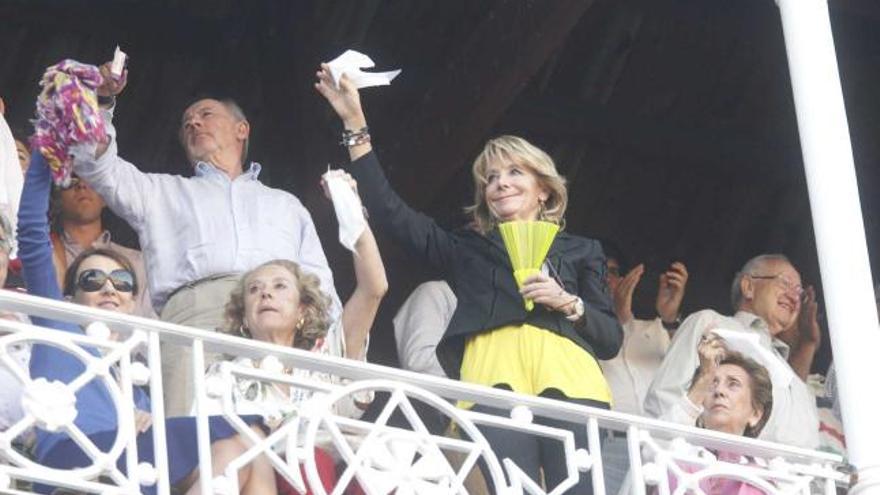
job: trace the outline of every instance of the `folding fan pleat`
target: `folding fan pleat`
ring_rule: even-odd
[[[557,224],[541,221],[515,221],[499,224],[499,230],[509,256],[517,286],[521,288],[526,279],[540,272],[540,268],[543,263],[559,229]],[[524,303],[527,311],[531,311],[534,307],[534,302],[525,298]]]

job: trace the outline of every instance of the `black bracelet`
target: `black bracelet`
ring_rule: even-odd
[[[678,329],[682,321],[680,314],[676,316],[674,321],[670,323],[665,322],[661,316],[661,326],[668,331],[674,331]]]
[[[100,107],[104,107],[111,108],[115,106],[116,101],[116,97],[112,95],[110,96],[105,96],[97,95],[97,101]]]

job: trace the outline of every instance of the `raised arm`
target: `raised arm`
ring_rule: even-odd
[[[358,140],[348,147],[352,162],[348,170],[357,181],[361,197],[375,226],[409,249],[414,256],[426,261],[436,269],[446,273],[453,255],[454,238],[431,218],[414,210],[405,203],[390,186],[380,166],[369,140]],[[358,91],[345,75],[341,76],[339,88],[335,86],[325,64],[317,74],[316,90],[328,101],[341,120],[347,131],[358,132],[365,130],[367,123],[361,104]]]
[[[388,284],[385,270],[375,238],[368,223],[363,232],[356,242],[353,258],[356,281],[355,290],[343,306],[342,321],[346,336],[346,344],[345,357],[353,359],[361,359],[365,358],[367,340],[381,301],[388,289]],[[333,172],[347,181],[357,194],[357,184],[350,175],[341,171]],[[328,197],[330,197],[324,180],[322,177],[322,185]]]
[[[107,130],[108,140],[97,145],[79,145],[72,147],[71,152],[74,157],[74,170],[82,178],[100,195],[110,209],[129,223],[138,232],[145,216],[145,201],[149,198],[159,200],[149,193],[151,181],[150,177],[125,160],[118,156],[116,132],[112,122],[115,106],[116,96],[122,92],[127,82],[127,69],[121,79],[116,79],[110,73],[110,61],[100,67],[104,82],[96,91],[99,97]]]
[[[27,289],[31,294],[60,300],[62,296],[53,266],[52,251],[49,233],[48,214],[51,179],[49,167],[43,156],[35,150],[31,158],[31,163],[26,173],[19,209],[18,230],[19,255],[22,262],[23,274]],[[39,319],[35,319],[35,323],[42,324]]]
[[[683,424],[693,425],[701,410],[701,403],[695,403],[690,399],[700,400],[690,392],[700,393],[700,376],[694,383],[694,373],[700,366],[699,345],[706,330],[717,327],[716,314],[708,309],[691,315],[683,322],[675,336],[645,398],[644,409],[649,416]]]
[[[367,123],[360,100],[358,91],[345,74],[340,79],[339,88],[335,86],[326,63],[322,65],[317,74],[318,80],[315,84],[316,89],[326,98],[342,121],[345,130],[349,132],[358,132],[367,128]],[[372,151],[371,141],[367,140],[349,147],[350,160],[353,162]]]

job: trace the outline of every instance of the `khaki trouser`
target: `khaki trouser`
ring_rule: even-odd
[[[196,282],[175,292],[165,305],[161,313],[161,319],[168,322],[208,330],[217,330],[225,327],[225,306],[240,277],[239,275],[231,274]],[[170,417],[190,415],[194,398],[192,361],[191,348],[163,343],[161,348],[163,385],[166,416]],[[217,355],[206,353],[204,365],[208,366],[217,360]],[[205,370],[198,370],[201,374]]]

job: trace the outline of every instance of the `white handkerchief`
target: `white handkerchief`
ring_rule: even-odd
[[[362,234],[366,226],[362,205],[358,197],[346,181],[332,173],[334,171],[328,171],[324,176],[333,204],[339,225],[339,242],[354,253],[356,241]]]
[[[118,78],[122,76],[125,65],[127,54],[121,50],[119,46],[117,45],[114,53],[114,57],[111,66],[111,74]]]
[[[780,384],[785,387],[793,380],[795,376],[793,371],[788,364],[770,350],[760,344],[760,337],[756,334],[747,333],[739,331],[720,329],[714,329],[710,331],[725,340],[726,347],[730,350],[738,352],[756,361],[766,367],[774,384]]]
[[[343,74],[347,74],[349,78],[357,88],[385,85],[390,85],[391,81],[402,71],[400,69],[386,72],[365,72],[360,69],[372,68],[376,65],[370,57],[362,53],[352,50],[348,50],[341,55],[327,64],[334,82],[337,88],[339,87],[339,81]]]
[[[12,231],[6,233],[12,244],[12,251],[9,256],[14,258],[17,254],[17,244],[15,237],[18,210],[23,184],[23,177],[12,133],[4,117],[0,114],[0,210],[10,222]]]

